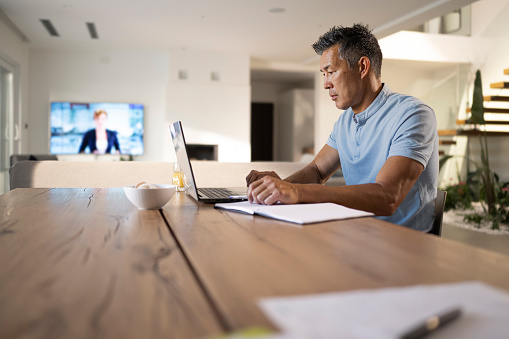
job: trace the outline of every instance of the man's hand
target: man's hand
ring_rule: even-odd
[[[275,177],[267,175],[249,185],[248,194],[247,194],[249,202],[260,204],[271,205],[279,202],[287,204],[294,204],[299,202],[298,192],[295,184],[292,184]]]
[[[273,177],[279,179],[281,179],[277,173],[273,171],[269,171],[261,172],[254,170],[253,170],[247,175],[246,180],[247,186],[260,179],[267,176]]]

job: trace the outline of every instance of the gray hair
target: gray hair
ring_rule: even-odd
[[[367,25],[358,24],[354,24],[353,27],[334,26],[327,32],[321,36],[312,46],[315,52],[320,56],[326,50],[334,46],[338,46],[338,54],[340,58],[346,60],[349,68],[353,69],[362,56],[366,56],[370,61],[371,66],[377,79],[381,77],[381,69],[383,56],[378,41]]]

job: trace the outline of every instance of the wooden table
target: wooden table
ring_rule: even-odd
[[[257,301],[260,297],[304,294],[359,289],[480,280],[509,291],[509,257],[446,240],[372,218],[368,218],[322,223],[303,227],[270,219],[213,209],[211,205],[198,204],[183,193],[177,193],[162,211],[140,211],[129,203],[121,189],[18,189],[0,196],[0,338],[200,338],[258,325],[275,329],[258,307]]]

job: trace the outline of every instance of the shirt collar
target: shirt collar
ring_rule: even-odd
[[[359,125],[362,125],[382,107],[385,103],[388,97],[393,93],[390,89],[386,84],[382,84],[382,88],[380,92],[375,99],[370,105],[367,109],[360,113],[356,114],[352,113],[352,118],[355,123]]]

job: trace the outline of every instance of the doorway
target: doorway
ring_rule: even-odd
[[[6,193],[9,189],[9,178],[10,156],[15,152],[15,142],[19,137],[19,126],[15,124],[14,103],[14,67],[0,59],[0,141],[0,194]]]
[[[274,120],[274,103],[251,103],[251,161],[273,161],[273,142]]]

